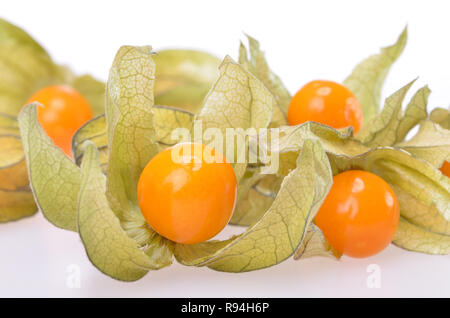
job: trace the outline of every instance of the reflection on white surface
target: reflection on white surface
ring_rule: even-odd
[[[162,270],[150,272],[142,279],[133,283],[128,283],[116,281],[99,272],[89,261],[77,234],[56,228],[47,222],[40,213],[32,217],[21,221],[0,225],[0,297],[18,296],[65,297],[281,297],[341,297],[350,296],[359,297],[420,296],[450,296],[450,256],[432,256],[408,252],[392,246],[379,255],[366,259],[353,259],[345,257],[339,262],[323,258],[316,258],[298,261],[291,259],[271,268],[253,272],[237,274],[217,272],[206,268],[188,267],[176,264]],[[374,266],[380,269],[376,274],[380,281],[380,288],[368,288],[379,285],[373,283]],[[224,237],[240,229],[227,229],[219,236]]]

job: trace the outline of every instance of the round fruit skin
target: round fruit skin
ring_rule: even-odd
[[[395,234],[400,217],[398,200],[392,188],[381,178],[369,172],[358,170],[349,170],[333,177],[333,184],[331,189],[315,218],[316,225],[321,229],[328,242],[338,251],[346,255],[359,258],[367,257],[377,254],[389,245]]]
[[[443,174],[448,177],[450,177],[450,162],[446,161],[445,160],[441,168],[440,169]]]
[[[92,110],[87,100],[78,92],[69,86],[65,85],[54,85],[45,87],[36,92],[30,97],[26,103],[37,102],[44,106],[37,108],[37,118],[43,129],[56,145],[60,147],[67,155],[71,157],[72,153],[71,145],[73,136],[79,128],[93,117]]]
[[[225,227],[231,218],[235,205],[237,190],[236,178],[232,167],[223,155],[217,152],[211,147],[196,143],[177,144],[160,152],[146,165],[139,179],[137,191],[138,202],[142,213],[151,228],[161,235],[175,242],[185,244],[192,244],[205,241],[213,237]],[[190,162],[177,162],[172,159],[172,151],[188,157]],[[220,159],[221,162],[206,162],[205,157],[200,155],[206,151]],[[191,157],[186,149],[190,149]]]
[[[316,80],[310,82],[305,85],[295,94],[291,100],[288,111],[288,121],[290,125],[297,125],[308,121],[312,121],[328,125],[336,129],[353,126],[354,132],[358,132],[362,124],[363,115],[361,106],[354,94],[344,85],[332,81],[320,80]]]

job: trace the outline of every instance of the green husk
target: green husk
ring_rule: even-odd
[[[376,55],[373,55],[364,60],[356,66],[351,74],[345,79],[344,83],[355,95],[361,104],[363,112],[363,126],[371,122],[373,118],[377,114],[380,107],[381,90],[385,79],[392,65],[402,53],[407,41],[407,28],[405,28],[394,45],[388,47],[382,48],[380,53]]]

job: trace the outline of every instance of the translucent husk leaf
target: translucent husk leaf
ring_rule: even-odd
[[[319,256],[331,258],[335,259],[339,259],[343,255],[335,250],[326,240],[320,229],[312,222],[309,226],[304,239],[294,255],[294,260],[302,259]]]
[[[355,95],[361,104],[363,112],[363,127],[371,122],[373,118],[378,112],[380,105],[381,92],[382,86],[391,66],[402,53],[407,41],[407,29],[405,28],[394,45],[388,47],[382,48],[380,53],[369,57],[358,64],[350,75],[350,76],[345,79],[344,83]]]
[[[207,266],[216,270],[231,272],[240,272],[260,269],[277,264],[294,254],[301,244],[306,234],[308,227],[326,196],[331,186],[332,180],[331,172],[327,158],[319,142],[309,140],[305,142],[301,155],[298,158],[298,166],[283,181],[277,196],[269,209],[259,221],[240,235],[224,241],[213,241],[192,245],[186,245],[176,244],[175,255],[178,261],[186,265]]]
[[[275,197],[270,194],[264,194],[258,191],[253,187],[268,176],[262,174],[258,171],[247,170],[238,187],[238,193],[236,202],[236,206],[231,219],[229,223],[235,225],[248,226],[253,224],[258,221],[271,205]]]
[[[62,81],[62,77],[59,69],[52,61],[50,57],[43,48],[26,33],[21,29],[0,18],[0,112],[11,115],[16,116],[27,100],[36,90],[43,86]]]
[[[154,138],[155,132],[153,125],[153,89],[155,65],[152,59],[151,47],[134,47],[124,46],[119,49],[111,68],[107,86],[106,119],[109,156],[108,161],[107,197],[113,210],[121,221],[133,220],[137,217],[144,219],[138,209],[136,189],[139,177],[144,167],[153,156],[159,152],[159,147]]]
[[[440,242],[429,238],[441,236],[447,237],[450,215],[450,179],[442,175],[435,167],[403,150],[387,147],[373,149],[366,153],[355,157],[347,157],[330,155],[330,164],[338,171],[343,171],[351,169],[360,169],[369,171],[378,175],[390,184],[393,188],[399,201],[401,217],[415,226],[413,227],[402,224],[403,228],[409,230],[401,230],[397,233],[395,241],[396,245],[420,252],[435,253],[445,250],[440,247]]]
[[[17,120],[13,117],[5,114],[0,114],[0,137],[2,142],[0,144],[0,168],[6,168],[19,162],[24,158],[23,150],[22,149],[20,139],[20,132],[18,126]]]
[[[106,177],[102,172],[99,163],[98,153],[94,144],[87,142],[86,149],[81,168],[81,184],[78,199],[77,213],[78,217],[78,230],[90,260],[100,271],[116,279],[127,281],[134,281],[142,277],[151,269],[157,269],[171,264],[172,256],[170,249],[165,243],[161,241],[161,249],[165,250],[165,253],[152,253],[152,257],[146,254],[144,250],[139,247],[138,242],[129,237],[121,226],[119,220],[111,209],[105,195],[106,187]]]
[[[220,60],[214,56],[204,52],[193,50],[172,49],[159,51],[153,56],[156,66],[155,78],[156,78],[154,89],[155,103],[161,105],[167,105],[183,109],[195,113],[200,109],[204,98],[217,77],[217,69],[220,64]]]
[[[0,18],[0,40],[2,45],[11,45],[20,46],[25,48],[29,48],[34,51],[46,54],[45,50],[28,34],[20,28],[5,20]]]
[[[418,90],[411,100],[408,104],[404,113],[402,110],[402,104],[406,94],[414,81],[400,89],[386,99],[385,105],[380,114],[374,117],[370,125],[367,125],[361,129],[357,136],[364,144],[370,147],[385,146],[391,146],[404,140],[409,131],[421,121],[427,117],[427,110],[426,112],[428,98],[430,91],[426,86]]]
[[[271,71],[265,58],[264,52],[260,48],[259,42],[255,39],[247,35],[249,46],[249,56],[247,53],[247,49],[242,42],[240,45],[239,52],[239,63],[263,83],[274,96],[277,102],[277,107],[273,107],[273,114],[270,126],[273,127],[278,127],[283,125],[287,125],[287,113],[291,97],[289,92],[284,85],[279,77]]]
[[[47,219],[53,224],[58,227],[69,230],[76,231],[76,207],[77,199],[80,183],[80,170],[70,158],[66,156],[60,148],[54,145],[50,138],[48,137],[38,122],[36,104],[29,104],[20,113],[18,117],[23,146],[27,162],[28,173],[30,180],[30,185],[33,191],[35,200],[37,205]]]
[[[280,176],[276,174],[264,174],[264,177],[256,183],[253,187],[256,191],[265,196],[269,196],[275,198],[280,188],[282,180],[283,179],[278,177]],[[285,177],[290,171],[284,175]]]
[[[444,128],[446,129],[450,129],[450,113],[449,109],[439,108],[435,108],[430,114],[429,119],[430,117],[430,120],[438,124]]]
[[[3,113],[16,116],[33,93],[44,86],[56,84],[67,84],[72,86],[79,91],[87,98],[96,114],[102,113],[104,108],[104,84],[87,75],[76,77],[67,67],[62,67],[54,63],[48,53],[31,37],[26,32],[14,25],[0,18],[0,113]]]
[[[420,227],[424,230],[446,236],[450,236],[450,222],[445,219],[436,206],[427,204],[423,202],[412,193],[405,190],[399,186],[393,186],[400,205],[401,213],[403,218],[413,224]]]
[[[145,166],[160,149],[156,136],[154,125],[153,106],[153,89],[155,66],[152,57],[151,47],[138,47],[124,46],[119,49],[112,66],[107,84],[106,113],[106,128],[108,144],[108,160],[106,186],[106,195],[111,209],[119,220],[121,227],[130,238],[135,240],[150,258],[156,260],[159,264],[154,263],[154,268],[164,267],[172,262],[171,242],[161,237],[148,226],[139,208],[137,201],[137,183],[142,171]],[[163,258],[157,260],[158,256]]]
[[[272,134],[271,129],[259,135],[259,145],[261,150],[266,153],[268,157],[271,157],[270,151],[279,152],[279,168],[277,172],[278,176],[282,177],[291,171],[296,165],[295,159],[302,148],[305,141],[309,139],[320,141],[326,153],[332,153],[337,155],[354,156],[368,151],[369,149],[353,137],[352,127],[340,130],[334,129],[326,125],[314,122],[307,122],[307,123],[295,126],[285,126],[272,129],[277,129],[279,133],[276,139],[271,138]],[[273,148],[269,149],[268,145]]]
[[[295,126],[285,126],[279,128],[279,136],[277,141],[268,139],[273,145],[274,141],[278,145],[276,151],[282,153],[301,150],[306,139],[319,140],[327,153],[332,153],[338,155],[354,156],[365,152],[369,149],[356,139],[353,136],[353,132],[352,127],[338,130],[322,124],[314,122],[308,122],[303,124]],[[260,144],[264,149],[267,148],[266,144]],[[268,130],[267,134],[271,135],[271,131]],[[259,139],[265,141],[265,138]]]
[[[405,190],[403,186],[392,183],[392,185],[399,201],[401,216],[398,229],[395,237],[393,243],[398,246],[408,250],[430,254],[450,254],[450,223],[436,206],[435,204],[431,204],[420,199],[415,192]]]
[[[244,196],[237,201],[235,210],[232,218],[229,223],[234,225],[245,226],[250,226],[258,222],[264,214],[272,204],[275,198],[272,196],[263,194],[256,189],[252,187],[244,195]]]
[[[219,128],[225,134],[226,128],[238,128],[244,130],[251,128],[257,129],[267,127],[271,118],[271,111],[276,104],[275,100],[271,93],[265,88],[263,84],[240,65],[232,61],[228,56],[219,67],[220,75],[213,87],[205,99],[204,107],[196,117],[196,120],[201,120],[203,125],[202,130],[209,128]],[[244,177],[240,183],[238,189],[238,196],[236,209],[231,224],[247,225],[255,219],[260,217],[271,203],[271,201],[267,200],[258,201],[257,206],[248,206],[254,204],[248,201],[248,193],[258,196],[256,192],[250,189],[257,180],[263,177],[263,175],[248,173],[249,177]],[[246,163],[236,163],[234,166],[238,181],[243,176],[246,170]],[[232,163],[236,161],[229,158]],[[234,151],[235,156],[237,151]]]
[[[171,132],[177,128],[183,128],[190,129],[195,114],[180,109],[164,106],[155,105],[153,108],[153,115],[155,130],[155,138],[161,148],[173,145],[178,141],[172,139]],[[82,146],[85,141],[89,140],[95,144],[99,152],[99,158],[102,169],[105,173],[107,171],[108,155],[108,149],[106,127],[106,120],[105,115],[101,115],[91,120],[81,127],[74,136],[72,145],[75,161],[80,166],[84,150]]]
[[[409,222],[403,218],[400,219],[396,235],[393,242],[396,245],[407,250],[429,254],[440,255],[446,255],[450,254],[450,236],[446,235],[442,235],[437,233],[425,230],[421,227]]]
[[[37,210],[29,184],[24,153],[20,139],[20,134],[17,121],[14,117],[0,113],[0,207],[0,223],[15,220],[34,214]]]
[[[379,173],[384,179],[395,187],[399,187],[411,194],[422,203],[428,206],[434,206],[448,222],[450,219],[450,179],[442,175],[439,170],[433,167],[429,164],[412,156],[400,155],[387,149],[383,154],[384,158],[378,164]],[[391,154],[394,158],[389,158]]]
[[[107,172],[108,154],[108,145],[106,129],[106,120],[105,115],[101,115],[92,119],[82,126],[75,134],[72,140],[72,150],[76,164],[80,166],[81,164],[83,155],[85,150],[83,146],[84,142],[88,140],[97,146],[99,154],[99,161],[102,169],[105,173]]]
[[[194,118],[194,114],[190,112],[183,110],[178,109],[167,106],[159,106],[157,105],[153,107],[154,118],[155,134],[155,139],[159,144],[161,148],[173,145],[180,141],[173,138],[172,133],[176,128],[180,128],[191,129]]]
[[[417,91],[407,106],[403,116],[400,121],[397,131],[396,142],[400,142],[404,140],[407,136],[411,129],[421,122],[423,120],[427,118],[428,114],[427,115],[428,98],[431,92],[427,85]]]
[[[81,75],[83,76],[76,77],[69,83],[72,87],[83,95],[88,101],[95,115],[103,114],[105,109],[105,83],[101,82],[90,75]]]
[[[450,161],[450,130],[444,129],[439,125],[428,120],[426,120],[421,122],[419,129],[416,135],[407,141],[399,143],[395,146],[405,150],[418,157],[423,159],[437,168],[441,167],[444,161]]]
[[[244,131],[250,128],[254,129],[263,128],[268,126],[272,116],[273,108],[276,107],[276,100],[267,88],[257,79],[240,65],[234,62],[231,58],[227,56],[219,67],[219,77],[206,97],[202,108],[195,118],[196,121],[201,121],[203,131],[209,128],[220,129],[222,133],[223,139],[222,144],[229,148],[230,143],[227,144],[225,138],[227,128],[238,128]],[[243,175],[246,169],[246,163],[238,162],[237,151],[233,151],[235,158],[227,158],[229,162],[234,162],[233,166],[238,182]],[[236,143],[231,143],[233,147]],[[195,136],[195,127],[193,127]],[[226,155],[230,153],[227,150]]]

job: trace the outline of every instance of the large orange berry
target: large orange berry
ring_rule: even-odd
[[[140,208],[143,215],[151,228],[161,235],[175,242],[189,244],[203,242],[215,236],[226,226],[231,217],[235,206],[237,191],[237,183],[233,168],[223,155],[209,146],[197,143],[182,143],[166,149],[157,154],[145,167],[138,182],[137,195]]]
[[[369,172],[358,170],[350,170],[334,176],[331,189],[315,218],[315,222],[331,245],[338,251],[351,257],[368,257],[381,251],[393,240],[399,221],[399,203],[393,190],[385,181],[376,175]]]
[[[288,111],[288,121],[290,125],[297,125],[308,121],[312,121],[328,125],[334,128],[342,128],[352,126],[355,133],[358,132],[362,124],[363,116],[362,109],[359,102],[353,93],[345,86],[335,82],[322,80],[316,80],[306,84],[295,94],[291,100]]]

